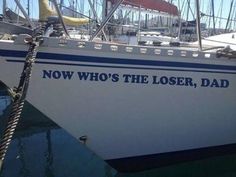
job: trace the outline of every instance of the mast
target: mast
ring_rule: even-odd
[[[235,31],[236,27],[236,10],[234,16],[233,22],[234,20],[234,24],[233,28]],[[236,4],[235,7],[236,9]]]
[[[83,15],[84,13],[84,1],[82,0],[80,0],[80,11]]]
[[[78,0],[76,0],[75,5],[75,11],[78,12]],[[78,14],[76,14],[76,17],[78,17]]]
[[[72,1],[73,13],[73,17],[77,16],[76,15],[75,13],[76,9],[75,11],[76,8],[75,5],[75,1],[74,0]]]
[[[201,34],[201,28],[200,24],[201,26],[200,21],[200,11],[199,0],[195,0],[196,6],[196,26],[197,24],[196,28],[197,26],[197,31],[198,43],[198,47],[200,51],[202,51],[202,47]]]
[[[189,17],[189,13],[191,8],[190,3],[190,1],[188,0],[187,0],[186,4],[187,2],[186,7],[186,20],[185,18],[186,22],[186,25],[184,31],[183,35],[184,33],[185,35],[187,30],[189,23],[188,25]]]
[[[212,5],[211,9],[212,7],[212,11],[213,25],[213,34],[216,34],[215,25],[215,15],[214,4],[214,0],[211,0],[211,7]]]
[[[230,9],[227,21],[225,29],[225,32],[227,32],[228,26],[230,21],[232,9],[234,1],[234,0],[231,1]]]
[[[27,0],[27,13],[30,18],[30,0]]]
[[[137,37],[139,43],[140,39],[141,35],[140,37],[141,29],[141,4],[139,7],[139,14],[138,19],[139,17],[138,30],[138,39]]]
[[[187,0],[188,5],[188,9],[191,13],[194,18],[195,15],[192,9],[190,0]],[[199,7],[199,13],[200,11],[200,5]]]
[[[105,18],[107,14],[107,0],[102,0],[102,17],[101,15],[102,20],[102,22]]]
[[[5,18],[6,14],[6,0],[3,0],[3,15]]]
[[[60,9],[62,12],[62,8],[64,5],[64,0],[60,0],[60,4],[59,7],[60,5]]]
[[[230,23],[229,29],[234,27],[232,26],[233,24],[233,20],[235,24],[234,17],[235,19],[236,8],[235,10],[236,4],[235,2],[233,5],[233,10],[231,14]]]
[[[221,30],[221,26],[222,14],[223,4],[223,0],[221,0],[220,7],[220,14],[219,27]]]
[[[181,20],[182,14],[182,10],[180,6],[180,0],[178,0],[178,6],[179,12],[178,16],[179,22],[178,37],[179,40],[181,40],[181,36],[182,24],[182,18]]]

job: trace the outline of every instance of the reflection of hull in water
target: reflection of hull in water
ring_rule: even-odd
[[[22,114],[22,118],[20,121],[18,127],[17,125],[17,130],[15,134],[14,133],[14,138],[21,137],[29,136],[33,134],[39,133],[49,129],[54,129],[58,128],[58,126],[43,114],[26,101]],[[4,114],[0,115],[0,132],[2,132],[7,122],[7,117],[8,117],[10,112],[11,106],[7,106],[10,104],[10,101],[8,97],[7,102],[6,109],[2,109],[4,112]],[[3,108],[0,104],[0,109]]]
[[[3,112],[7,107],[10,103],[10,98],[7,96],[1,96],[1,90],[0,92],[0,117],[3,113]]]
[[[29,132],[27,136],[18,136],[14,138],[9,149],[8,154],[4,162],[4,167],[1,172],[1,176],[9,176],[13,177],[24,176],[68,176],[72,177],[83,176],[106,176],[107,173],[114,173],[114,171],[105,164],[92,153],[90,152],[75,139],[69,135],[61,129],[51,129],[42,129],[41,132]],[[66,169],[62,168],[62,166],[66,166]]]
[[[109,160],[114,166],[124,164],[123,161],[130,162],[127,166],[134,165],[140,170],[137,158],[146,163],[153,163],[163,154],[168,155],[159,164],[168,164],[174,161],[177,156],[172,153],[185,152],[185,160],[189,151],[202,148],[217,147],[223,145],[233,145],[236,141],[236,127],[235,111],[236,97],[235,91],[236,87],[236,61],[225,58],[217,58],[214,52],[199,52],[193,48],[170,48],[134,47],[119,45],[88,42],[81,42],[73,40],[62,40],[54,38],[45,38],[37,57],[37,64],[35,65],[27,99],[30,103],[78,139],[85,137],[86,145],[105,160]],[[27,47],[19,42],[20,38],[14,43],[2,41],[0,45],[0,62],[1,80],[11,87],[17,83],[22,67]]]

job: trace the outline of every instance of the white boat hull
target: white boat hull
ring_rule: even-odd
[[[194,58],[184,57],[125,54],[110,52],[106,53],[88,50],[81,50],[72,48],[54,47],[41,47],[36,64],[34,68],[27,99],[30,103],[78,139],[83,136],[87,136],[86,145],[98,155],[104,159],[109,160],[165,153],[231,144],[236,144],[236,92],[236,62],[228,59]],[[0,79],[10,87],[17,85],[22,68],[24,58],[16,56],[22,56],[22,50],[27,50],[26,46],[9,43],[0,43]],[[88,75],[88,79],[83,79],[81,75]],[[157,61],[162,63],[156,63],[151,61]]]

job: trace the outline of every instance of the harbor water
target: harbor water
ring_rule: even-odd
[[[213,157],[196,161],[182,163],[141,172],[128,174],[120,173],[113,169],[101,159],[61,128],[35,109],[35,108],[26,102],[22,117],[12,142],[7,153],[3,168],[0,173],[0,177],[81,177],[236,177],[236,154]],[[9,98],[1,97],[0,104],[0,130],[2,131],[6,122],[6,118],[9,112]]]

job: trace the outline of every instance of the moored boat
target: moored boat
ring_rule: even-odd
[[[179,47],[154,46],[129,46],[120,44],[104,42],[83,41],[61,37],[44,37],[43,42],[39,49],[31,80],[27,97],[27,101],[83,143],[89,148],[117,169],[124,171],[136,169],[141,170],[145,167],[149,168],[155,165],[165,165],[183,159],[201,158],[200,152],[222,153],[224,148],[231,151],[236,145],[236,128],[235,110],[236,98],[235,90],[236,86],[236,67],[235,52],[227,51],[214,47],[210,49],[200,51],[197,47],[191,44]],[[0,80],[9,87],[15,86],[18,82],[28,48],[25,42],[26,35],[20,35],[14,40],[0,40]]]

